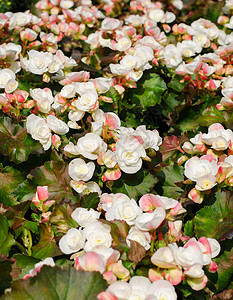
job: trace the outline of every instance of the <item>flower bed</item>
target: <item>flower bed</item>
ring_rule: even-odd
[[[103,300],[156,299],[231,299],[233,295],[232,279],[232,265],[233,155],[233,33],[233,1],[187,1],[173,0],[160,2],[139,0],[126,1],[110,0],[39,0],[30,11],[0,13],[1,44],[0,49],[0,155],[1,159],[0,180],[0,250],[1,258],[0,291],[1,299],[98,299]],[[6,2],[0,9],[7,8],[11,4]]]

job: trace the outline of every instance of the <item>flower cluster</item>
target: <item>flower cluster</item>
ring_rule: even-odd
[[[212,189],[215,185],[228,186],[232,186],[233,172],[233,151],[232,147],[233,141],[233,132],[229,129],[225,129],[220,123],[215,123],[208,127],[208,133],[198,133],[195,137],[190,139],[190,142],[185,142],[182,147],[187,153],[193,156],[189,160],[187,156],[182,156],[179,161],[183,161],[187,160],[184,165],[185,169],[184,174],[190,180],[196,183],[195,187],[190,191],[188,197],[195,202],[200,203],[204,200],[204,194],[203,192]]]

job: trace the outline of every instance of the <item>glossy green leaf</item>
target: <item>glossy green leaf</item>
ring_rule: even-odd
[[[43,153],[44,151],[40,143],[31,138],[31,137],[27,132],[25,128],[18,124],[13,123],[11,119],[7,117],[0,117],[0,151],[3,155],[8,156],[10,160],[16,163],[20,163],[26,161],[28,158],[29,154],[34,153]]]
[[[36,299],[45,300],[92,300],[97,299],[98,294],[106,289],[107,285],[101,274],[96,272],[85,272],[80,270],[78,271],[73,267],[64,268],[56,267],[43,266],[41,270],[37,276],[33,278],[29,278],[25,280],[18,280],[12,283],[12,291],[1,298],[4,300],[18,299],[31,300],[38,300]]]
[[[153,73],[150,73],[143,77],[143,81],[139,83],[137,89],[134,94],[134,97],[138,98],[140,101],[141,106],[145,109],[150,106],[154,106],[156,104],[161,102],[161,99],[163,94],[166,89],[166,85],[162,78],[157,74]]]
[[[145,171],[145,170],[141,170],[136,173],[131,175],[129,174],[123,174],[121,178],[119,180],[115,181],[111,191],[114,193],[123,193],[136,200],[137,200],[138,197],[143,195],[149,192],[157,182],[156,178],[151,174]]]
[[[204,236],[217,239],[218,240],[223,240],[227,238],[231,238],[233,233],[232,217],[233,211],[233,192],[216,192],[216,200],[214,204],[210,206],[206,206],[197,212],[196,216],[195,216],[193,221],[195,226],[195,232],[198,238]]]
[[[193,237],[194,235],[194,228],[193,221],[191,220],[189,221],[187,221],[184,226],[184,230],[183,232],[185,236]]]
[[[215,285],[216,286],[218,291],[222,291],[225,287],[226,289],[228,285],[231,281],[231,279],[233,275],[233,248],[230,252],[226,251],[221,255],[213,260],[215,261],[215,262],[218,266],[218,276],[217,281]]]
[[[6,217],[0,214],[0,254],[2,254],[8,256],[9,252],[11,248],[15,243],[15,241],[11,233],[9,233],[9,230],[8,221]]]
[[[159,195],[164,195],[162,196],[170,197],[176,200],[180,197],[183,191],[183,189],[178,186],[178,183],[184,181],[183,171],[183,167],[176,165],[170,165],[165,167],[157,174],[156,175],[159,181],[156,185],[155,188]]]
[[[19,171],[9,166],[2,168],[0,165],[0,201],[3,205],[8,207],[17,203],[16,199],[15,198],[12,194],[12,193],[24,179],[24,178],[23,174]]]
[[[188,82],[181,83],[180,80],[181,82],[182,77],[177,75],[175,75],[170,82],[169,81],[168,87],[178,92],[181,92],[187,84]]]
[[[100,199],[98,193],[90,193],[90,194],[82,196],[81,198],[80,205],[82,207],[89,209],[91,208],[96,209],[99,203]]]

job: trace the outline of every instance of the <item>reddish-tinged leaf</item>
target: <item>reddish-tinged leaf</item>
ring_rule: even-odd
[[[33,139],[31,137],[27,132],[25,128],[24,128],[19,124],[14,124],[10,118],[6,117],[0,119],[0,153],[6,156],[9,156],[10,160],[16,163],[20,163],[26,161],[28,158],[29,154],[34,153],[43,153],[44,151],[41,144]]]
[[[19,199],[25,201],[31,199],[35,194],[38,186],[48,186],[49,198],[58,202],[62,201],[67,202],[67,201],[78,202],[77,196],[74,196],[72,189],[70,186],[70,177],[68,173],[68,166],[65,162],[61,161],[50,161],[41,166],[36,168],[28,175],[28,179],[24,182],[15,190],[14,195]]]
[[[167,160],[169,158],[178,151],[182,153],[184,153],[184,152],[181,147],[186,140],[187,142],[188,138],[184,135],[183,135],[178,138],[177,136],[173,135],[171,136],[166,136],[163,141],[162,145],[160,147],[160,152],[162,153],[163,159],[163,160]]]
[[[34,257],[39,258],[42,260],[43,260],[48,257],[53,257],[62,254],[55,242],[53,230],[51,226],[43,224],[41,224],[40,233],[40,240],[38,244],[32,248],[32,254]]]
[[[16,204],[17,202],[15,198],[12,194],[12,193],[24,179],[24,178],[23,174],[19,171],[13,168],[8,166],[4,168],[3,169],[0,165],[0,202],[5,206],[9,207],[12,205]]]

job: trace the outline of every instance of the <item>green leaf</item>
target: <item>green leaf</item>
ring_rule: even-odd
[[[198,211],[193,221],[195,226],[195,232],[198,238],[205,236],[210,238],[214,238],[221,241],[227,238],[231,238],[233,231],[232,219],[233,209],[233,192],[216,192],[216,200],[214,204],[210,206],[206,206],[202,209]]]
[[[39,258],[42,260],[46,258],[51,256],[52,257],[62,254],[62,252],[61,252],[56,244],[52,227],[49,225],[41,224],[40,233],[40,239],[37,245],[32,248],[32,255],[37,258]]]
[[[10,160],[16,163],[20,163],[26,161],[28,158],[29,154],[34,153],[43,153],[44,151],[40,143],[31,138],[31,136],[27,133],[26,129],[19,124],[14,124],[10,118],[6,117],[0,117],[0,153],[6,156],[9,156]]]
[[[15,243],[15,241],[13,238],[12,234],[9,233],[9,230],[8,221],[5,216],[4,216],[0,214],[0,254],[2,254],[8,256],[9,252],[11,248]]]
[[[90,194],[82,196],[81,198],[80,205],[82,207],[89,209],[91,208],[96,209],[99,203],[100,199],[98,193],[90,193]]]
[[[136,200],[137,200],[138,197],[143,195],[149,192],[157,182],[156,178],[151,174],[145,171],[145,170],[141,170],[136,173],[132,175],[127,174],[123,174],[121,178],[119,180],[115,181],[111,191],[114,193],[123,193]]]
[[[58,202],[62,201],[66,202],[71,201],[75,203],[79,200],[73,194],[72,188],[70,186],[70,178],[68,172],[68,166],[65,162],[61,161],[48,161],[42,166],[38,167],[30,172],[28,179],[24,182],[18,187],[13,194],[17,199],[21,199],[21,201],[25,201],[30,199],[34,196],[36,192],[37,186],[48,186],[49,198]]]
[[[178,92],[181,92],[188,83],[189,82],[182,83],[180,82],[182,78],[181,76],[175,75],[172,79],[168,85],[168,87],[173,89],[174,90]]]
[[[194,228],[193,221],[191,220],[189,221],[187,221],[184,226],[184,235],[186,236],[193,237],[194,235]]]
[[[157,174],[156,175],[159,181],[156,185],[155,188],[158,193],[158,194],[175,199],[179,198],[181,195],[183,191],[177,184],[177,183],[185,181],[184,180],[183,171],[183,167],[176,165],[170,165],[165,167]]]
[[[30,267],[33,268],[35,264],[39,262],[41,260],[37,258],[35,258],[35,257],[22,254],[16,253],[18,254],[14,254],[13,257],[14,258],[16,259],[17,264],[20,269],[22,269],[26,267]]]
[[[226,251],[220,256],[219,257],[214,259],[214,261],[218,266],[218,277],[217,281],[215,285],[217,289],[217,291],[221,291],[225,288],[227,287],[231,280],[231,278],[233,274],[233,248],[230,252]]]
[[[10,287],[12,279],[11,275],[13,260],[7,260],[5,256],[0,256],[0,271],[1,269],[0,276],[0,295],[2,295],[5,289]]]
[[[23,174],[19,171],[9,166],[2,169],[0,165],[0,201],[3,205],[8,207],[17,203],[17,201],[13,195],[12,194],[12,193],[24,179],[24,178]]]
[[[56,267],[43,266],[40,273],[36,277],[23,280],[18,280],[12,283],[12,291],[1,298],[4,300],[16,300],[14,299],[34,300],[38,299],[43,300],[91,300],[97,299],[97,295],[102,291],[106,290],[107,284],[100,273],[94,272],[86,272],[79,270],[78,271],[73,267],[64,268]]]
[[[165,82],[163,80],[159,75],[154,73],[150,73],[143,77],[143,82],[140,81],[136,90],[134,94],[134,97],[138,98],[142,107],[145,109],[150,106],[154,106],[156,103],[160,104],[162,96],[167,87],[166,86]]]

